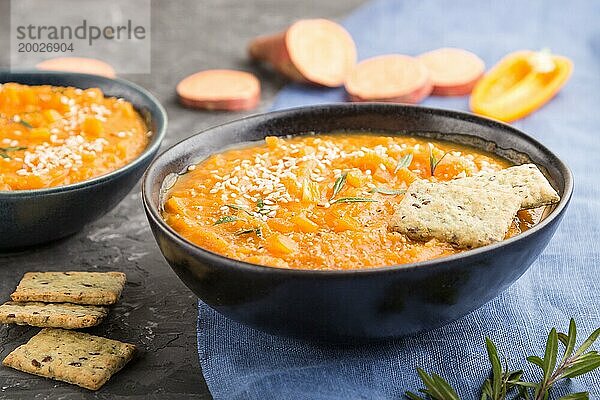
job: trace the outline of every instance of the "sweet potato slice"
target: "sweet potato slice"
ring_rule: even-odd
[[[342,27],[334,22],[324,19],[306,19],[294,23],[285,31],[277,34],[258,37],[249,44],[249,55],[254,59],[268,62],[279,72],[292,80],[329,87],[336,87],[342,85],[356,63],[356,46],[350,34]]]
[[[392,54],[375,57],[359,62],[346,82],[345,87],[351,101],[376,101],[406,103],[419,103],[432,92],[432,86],[429,75],[429,71],[423,63],[417,59],[409,56]]]
[[[213,110],[227,110],[231,111],[252,109],[256,107],[260,100],[260,82],[253,74],[241,71],[233,70],[205,70],[189,76],[178,83],[176,90],[180,101],[183,105],[194,108]]]
[[[36,65],[37,69],[41,70],[62,71],[98,75],[110,78],[114,78],[116,75],[114,68],[109,64],[99,60],[91,58],[75,57],[60,57],[46,60],[41,62]]]
[[[429,69],[433,86],[433,95],[446,96],[460,96],[469,94],[472,90],[477,82],[483,75],[485,68],[484,62],[476,55],[471,52],[462,49],[454,48],[441,48],[422,54],[418,57]]]

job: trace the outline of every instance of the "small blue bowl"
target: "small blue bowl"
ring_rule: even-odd
[[[0,251],[10,251],[63,238],[79,231],[87,224],[101,217],[117,205],[136,184],[156,154],[165,135],[167,124],[167,113],[155,97],[143,88],[125,80],[107,78],[93,75],[62,72],[39,72],[35,71],[17,72],[0,71],[0,83],[13,82],[30,85],[72,86],[84,89],[94,87],[99,88],[108,96],[120,97],[132,103],[138,112],[142,115],[153,134],[147,148],[132,162],[112,172],[86,181],[58,187],[31,190],[9,191],[0,191]]]

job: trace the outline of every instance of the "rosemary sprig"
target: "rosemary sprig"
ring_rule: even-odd
[[[229,223],[234,222],[239,220],[239,218],[235,216],[230,215],[228,216],[224,216],[216,220],[214,224],[212,225],[217,225],[225,223]]]
[[[587,351],[598,338],[600,334],[600,328],[596,329],[581,345],[577,350],[575,350],[576,338],[577,333],[575,321],[571,318],[568,334],[558,333],[554,327],[549,334],[547,339],[544,358],[533,356],[527,357],[527,360],[540,368],[542,372],[543,377],[541,381],[536,383],[530,382],[523,382],[523,386],[532,391],[534,400],[546,400],[549,395],[549,391],[559,380],[576,377],[600,368],[600,354],[596,351]],[[566,347],[561,360],[557,361],[559,341]],[[576,393],[569,396],[584,396],[584,394]],[[577,398],[586,398],[584,397],[574,397]]]
[[[398,162],[396,167],[394,171],[394,174],[398,172],[400,169],[404,168],[408,168],[412,162],[413,158],[413,154],[409,152],[409,154],[404,155]]]
[[[430,142],[429,147],[429,162],[430,166],[431,176],[434,176],[435,170],[440,162],[441,162],[448,153],[447,152],[443,154],[441,158],[437,159],[433,151],[434,147]]]
[[[18,122],[22,125],[28,128],[28,129],[32,129],[34,127],[26,121],[21,119]]]
[[[406,193],[406,190],[402,189],[394,189],[379,187],[374,187],[376,188],[372,188],[368,191],[371,193],[378,193],[388,195],[401,195]]]
[[[267,214],[272,211],[266,207],[263,199],[259,198],[256,203],[257,205],[256,211],[249,210],[247,207],[239,205],[233,204],[225,204],[225,206],[233,210],[246,212],[245,213],[248,215],[255,218],[259,218]]]
[[[522,381],[523,371],[510,371],[507,366],[502,367],[496,347],[490,339],[486,337],[486,348],[492,371],[489,378],[484,382],[481,388],[481,400],[506,400],[512,391],[517,393],[512,398],[530,400],[548,400],[550,390],[559,380],[577,377],[600,368],[600,354],[596,351],[587,351],[600,336],[600,328],[596,329],[575,351],[576,339],[576,322],[571,318],[568,334],[560,333],[554,328],[550,331],[547,339],[544,357],[533,356],[527,357],[528,361],[542,369],[542,378],[540,382]],[[428,397],[422,397],[411,392],[405,392],[407,398],[414,400],[459,400],[457,393],[445,380],[438,375],[434,374],[429,375],[421,369],[417,368],[418,375],[426,388],[419,391]],[[558,400],[589,400],[589,392],[577,392],[560,397]],[[563,344],[565,348],[562,358],[558,361],[558,342]]]
[[[260,228],[252,228],[248,229],[243,229],[236,232],[235,231],[235,235],[239,236],[242,235],[255,233],[257,236],[262,238],[262,229]]]
[[[27,147],[21,146],[14,146],[10,147],[0,147],[0,157],[6,159],[11,159],[10,155],[7,153],[11,152],[25,150],[27,149]]]
[[[330,204],[349,203],[374,202],[377,202],[377,200],[367,198],[357,197],[344,197],[330,202]]]
[[[238,211],[243,211],[247,214],[251,216],[256,216],[251,211],[246,208],[246,207],[234,204],[225,204],[225,206],[231,209]]]
[[[335,197],[342,189],[344,186],[346,182],[347,176],[347,172],[344,173],[338,177],[334,183],[333,188],[332,195],[329,200],[331,202]]]

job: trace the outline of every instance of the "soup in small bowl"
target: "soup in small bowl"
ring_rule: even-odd
[[[4,251],[17,249],[61,238],[73,234],[111,209],[131,190],[157,151],[166,129],[166,113],[156,99],[143,89],[129,82],[91,75],[55,72],[0,72],[0,217],[3,222],[0,226],[0,250]]]
[[[12,82],[0,83],[0,157],[4,160],[0,165],[0,191],[31,190],[63,186],[88,180],[115,171],[132,161],[145,150],[153,133],[131,103],[123,98],[105,96],[100,88],[81,89],[74,87],[43,85],[29,85]]]

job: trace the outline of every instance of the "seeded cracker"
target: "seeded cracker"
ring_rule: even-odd
[[[513,188],[515,192],[523,197],[520,209],[531,209],[556,203],[560,200],[559,196],[535,164],[526,164],[518,166],[511,167],[493,173],[483,174],[475,176],[453,180],[452,183],[475,188],[488,188],[488,186],[496,184],[507,185]]]
[[[79,332],[50,328],[45,328],[32,338],[25,344],[18,347],[3,360],[3,365],[25,372],[77,385],[92,390],[97,390],[132,359],[135,349],[134,345]]]
[[[398,206],[391,220],[390,229],[406,235],[411,239],[423,241],[432,239],[436,239],[455,245],[460,248],[474,248],[503,240],[510,225],[520,207],[522,197],[516,194],[507,186],[491,183],[485,189],[456,185],[449,182],[435,183],[424,181],[415,181],[409,188],[405,196]]]
[[[118,272],[27,272],[24,276],[13,294],[11,294],[11,299],[18,302],[29,301],[56,302],[66,302],[79,304],[102,305],[114,304],[118,301],[126,280],[125,273]]]
[[[68,329],[86,328],[98,325],[108,314],[108,310],[106,307],[85,305],[80,305],[68,303],[16,302],[8,302],[0,306],[0,323],[8,324],[13,323],[21,325],[27,325],[41,327],[58,327]]]

